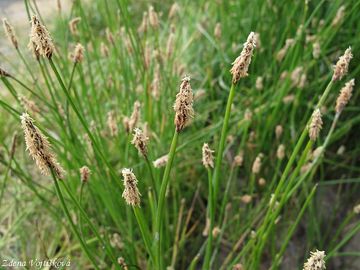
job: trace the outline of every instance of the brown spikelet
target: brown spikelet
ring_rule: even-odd
[[[109,55],[109,49],[105,43],[103,42],[101,42],[100,46],[100,50],[103,57],[108,57]]]
[[[150,6],[149,9],[148,14],[149,12],[149,22],[150,26],[154,28],[155,29],[157,29],[159,26],[159,21],[158,16],[153,6]]]
[[[34,14],[31,19],[31,25],[30,42],[29,44],[30,48],[33,47],[33,52],[35,53],[36,58],[38,54],[49,59],[51,58],[55,50],[55,48],[51,37],[48,31],[45,26],[41,24],[37,17]]]
[[[91,170],[86,166],[84,166],[79,169],[80,172],[81,182],[85,183],[88,182],[89,179],[91,174]]]
[[[217,22],[219,23],[216,23],[214,30],[214,37],[219,40],[221,37],[222,32],[221,29],[221,23]]]
[[[325,259],[325,253],[326,252],[317,250],[314,252],[310,252],[310,257],[304,265],[304,266],[303,270],[324,270],[326,269],[325,262],[324,257]]]
[[[252,173],[257,174],[260,172],[262,164],[262,160],[261,160],[263,155],[260,153],[256,158],[252,166]]]
[[[309,136],[312,141],[315,141],[318,137],[323,124],[322,119],[321,113],[319,109],[316,109],[313,113],[311,119],[309,126],[308,125]]]
[[[40,113],[40,109],[38,107],[35,103],[35,102],[29,99],[22,95],[19,95],[18,98],[22,107],[28,112],[32,112],[30,113],[36,114]]]
[[[240,79],[241,78],[248,76],[248,69],[250,64],[253,51],[256,45],[255,42],[255,37],[254,32],[251,32],[248,37],[246,43],[245,41],[244,46],[240,56],[238,56],[232,64],[233,65],[230,71],[233,77],[232,80],[233,84],[236,84]]]
[[[334,67],[334,71],[332,79],[333,81],[340,80],[341,80],[343,76],[347,74],[348,70],[348,67],[350,62],[353,57],[351,50],[351,48],[350,46],[340,58],[339,56],[339,59]]]
[[[172,31],[169,35],[167,42],[166,51],[166,55],[167,59],[170,59],[173,54],[174,50],[175,36],[175,35]]]
[[[119,265],[120,265],[123,270],[127,270],[129,269],[126,263],[124,258],[123,257],[119,257],[118,260]]]
[[[4,70],[5,69],[0,68],[0,77],[10,77],[10,74]]]
[[[149,140],[150,139],[146,136],[145,135],[141,129],[137,128],[134,129],[134,134],[133,139],[131,142],[137,149],[140,155],[143,155],[145,158],[147,155],[147,144]]]
[[[280,62],[281,61],[283,60],[289,48],[293,46],[295,44],[295,40],[291,38],[285,41],[285,43],[284,47],[282,47],[279,51],[276,56],[276,60]]]
[[[143,33],[147,31],[148,27],[148,13],[145,11],[143,14],[142,22],[141,23],[137,30],[139,34],[140,33]]]
[[[176,127],[176,131],[178,132],[182,131],[185,126],[193,116],[194,115],[193,104],[193,94],[190,83],[190,77],[186,76],[182,79],[179,92],[176,96],[176,100],[174,106],[175,113],[175,117],[174,122]]]
[[[153,160],[153,164],[155,168],[159,168],[165,166],[167,164],[168,160],[168,154],[165,155],[159,158],[154,161]]]
[[[15,48],[16,49],[18,49],[18,43],[17,38],[16,36],[13,28],[7,20],[5,17],[3,20],[3,26],[6,34],[8,38],[11,42]]]
[[[11,148],[10,153],[10,158],[12,159],[14,157],[17,145],[17,143],[18,135],[16,131],[13,135],[12,140]]]
[[[214,166],[214,159],[213,155],[214,151],[210,149],[209,145],[206,143],[205,142],[202,148],[202,162],[205,168],[208,169],[213,168]]]
[[[135,101],[132,114],[128,121],[128,125],[129,131],[130,132],[135,128],[140,118],[140,108],[141,106],[139,101]]]
[[[20,118],[22,127],[23,128],[26,145],[30,155],[35,161],[42,174],[46,175],[50,175],[51,171],[55,174],[57,178],[62,179],[64,175],[64,170],[59,164],[56,159],[56,155],[52,152],[50,144],[48,140],[38,128],[34,125],[34,121],[27,113],[23,113]]]
[[[113,111],[109,111],[107,115],[107,124],[110,131],[111,136],[113,137],[117,136],[118,132],[118,128],[116,119],[115,112]]]
[[[105,33],[106,33],[106,37],[109,43],[113,45],[115,44],[114,36],[113,35],[109,28],[106,28]]]
[[[125,188],[121,196],[125,199],[126,203],[132,206],[139,206],[140,204],[140,198],[141,194],[140,194],[138,189],[137,186],[138,181],[135,176],[131,169],[124,168],[122,171],[124,186]]]
[[[78,27],[77,29],[78,24],[81,20],[81,17],[76,17],[69,21],[69,29],[71,33],[73,36],[77,36],[78,34]]]
[[[160,94],[160,65],[157,63],[155,67],[154,75],[153,80],[151,86],[151,93],[155,100],[159,100]]]
[[[342,22],[345,15],[345,7],[343,4],[337,11],[337,12],[331,24],[332,27],[333,25],[333,27],[338,25]]]
[[[276,139],[280,139],[281,135],[282,137],[283,131],[283,127],[281,125],[277,125],[275,129],[275,131]]]
[[[74,63],[78,63],[82,62],[84,55],[84,50],[85,50],[83,46],[79,43],[76,44],[78,45],[76,45],[74,50],[73,59]]]
[[[337,113],[340,113],[342,111],[349,101],[352,95],[353,88],[355,84],[355,80],[353,79],[349,81],[345,84],[345,85],[341,90],[339,95],[336,101],[336,105],[335,109]]]
[[[170,8],[169,12],[168,17],[170,20],[174,18],[178,13],[180,11],[180,7],[178,3],[176,1],[175,4],[174,2]]]
[[[278,147],[277,152],[277,158],[280,160],[284,159],[285,155],[285,148],[284,144],[280,144]]]

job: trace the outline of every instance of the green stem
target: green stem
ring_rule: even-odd
[[[154,200],[155,198],[155,204],[157,203],[158,193],[158,189],[159,189],[157,181],[155,179],[151,164],[147,156],[145,156],[145,160],[150,173],[152,184],[154,191],[155,195]]]
[[[208,168],[208,185],[209,193],[208,204],[209,208],[208,211],[210,218],[210,227],[208,235],[207,246],[206,248],[205,259],[203,267],[204,270],[210,269],[210,262],[212,251],[213,234],[212,233],[214,225],[214,218],[215,220],[214,211],[214,198],[212,180],[212,176],[210,168]]]

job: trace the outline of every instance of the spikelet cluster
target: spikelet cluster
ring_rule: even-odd
[[[209,169],[214,167],[214,159],[213,155],[214,151],[210,149],[209,145],[206,143],[205,142],[202,148],[202,162],[205,168]]]
[[[233,84],[236,84],[240,79],[241,78],[248,76],[248,69],[250,64],[253,51],[256,45],[255,42],[255,36],[254,32],[251,32],[248,37],[246,43],[245,41],[244,46],[240,56],[238,56],[232,64],[233,65],[230,71],[232,75],[232,80]]]
[[[168,14],[168,18],[171,20],[172,19],[177,15],[180,10],[180,7],[178,3],[176,1],[171,7]]]
[[[137,128],[134,129],[134,134],[133,139],[131,142],[136,148],[138,150],[139,154],[144,156],[145,158],[147,155],[147,145],[149,138],[146,136],[145,135],[141,129]]]
[[[323,124],[322,117],[320,110],[321,109],[316,109],[313,113],[311,119],[309,126],[308,125],[309,136],[312,141],[315,141],[318,137]]]
[[[284,144],[280,144],[278,147],[277,152],[277,158],[280,160],[284,159],[285,155],[285,148]]]
[[[89,179],[91,174],[91,170],[86,166],[84,166],[79,169],[80,172],[80,176],[81,182],[85,183],[88,182]]]
[[[336,105],[335,109],[337,113],[340,113],[342,111],[349,101],[352,95],[353,88],[355,84],[355,80],[353,79],[349,81],[345,84],[345,85],[341,90],[339,95],[336,101]]]
[[[76,44],[78,45],[76,45],[74,50],[73,59],[74,63],[78,63],[82,62],[84,55],[84,50],[85,50],[83,46],[79,43]]]
[[[292,38],[290,38],[286,40],[285,43],[284,47],[282,47],[279,51],[276,56],[277,61],[282,61],[286,54],[289,48],[293,46],[295,44],[295,40]]]
[[[257,174],[260,172],[262,164],[262,159],[263,155],[261,152],[256,158],[252,166],[252,173]]]
[[[27,113],[23,113],[20,118],[23,131],[27,148],[31,157],[35,160],[36,164],[40,170],[43,175],[51,175],[51,169],[58,179],[62,179],[64,175],[64,170],[59,164],[56,159],[56,155],[52,152],[50,144],[46,136],[34,125],[34,121]]]
[[[151,93],[155,100],[159,100],[160,94],[160,80],[161,82],[160,73],[160,68],[159,64],[156,64],[154,73],[154,77],[151,86]]]
[[[336,26],[340,24],[342,21],[345,15],[345,7],[343,4],[337,11],[337,12],[331,24],[332,26]]]
[[[51,58],[55,50],[55,48],[51,37],[48,31],[45,26],[41,24],[37,17],[34,14],[31,19],[31,27],[30,40],[29,47],[31,48],[35,55],[37,59],[39,55],[44,57]]]
[[[40,109],[39,108],[34,101],[31,100],[22,95],[19,95],[18,98],[22,106],[27,112],[31,112],[35,114],[40,113]]]
[[[137,187],[138,180],[137,180],[135,175],[134,174],[131,169],[124,168],[122,171],[124,186],[125,188],[121,196],[125,199],[126,203],[132,206],[139,206],[140,204],[140,197],[141,195]]]
[[[118,128],[116,119],[115,112],[113,111],[109,111],[107,115],[107,124],[110,131],[110,135],[113,137],[117,136],[118,132]]]
[[[78,34],[78,30],[77,26],[80,21],[81,21],[81,17],[76,17],[69,21],[69,29],[71,33],[73,36],[77,36]]]
[[[167,164],[168,160],[168,154],[165,155],[159,158],[154,161],[153,160],[153,164],[155,168],[159,168],[165,166]]]
[[[158,16],[153,6],[150,6],[149,9],[148,14],[149,12],[149,22],[150,26],[154,28],[155,29],[157,29],[159,26],[159,21]]]
[[[3,26],[6,34],[9,39],[15,48],[16,49],[18,49],[18,41],[13,28],[5,18],[3,20]]]
[[[333,81],[340,80],[341,80],[343,76],[347,74],[348,70],[348,67],[350,62],[353,57],[351,50],[351,48],[350,46],[340,58],[339,56],[339,59],[334,67],[334,71],[332,79]]]
[[[310,257],[304,265],[304,266],[303,270],[322,270],[326,269],[324,258],[325,258],[325,252],[316,250],[315,252],[310,252]]]
[[[193,116],[194,115],[193,104],[193,94],[192,89],[190,83],[190,77],[186,76],[182,79],[179,92],[176,96],[176,100],[174,106],[175,113],[175,117],[174,122],[176,127],[176,131],[178,132],[182,131],[185,126]]]

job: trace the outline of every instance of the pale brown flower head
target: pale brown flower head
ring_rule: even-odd
[[[78,31],[77,26],[80,21],[81,21],[81,17],[76,17],[69,21],[69,29],[71,33],[73,36],[77,36],[78,35]]]
[[[251,32],[248,37],[246,43],[245,41],[244,46],[240,56],[238,56],[232,64],[233,65],[230,71],[233,77],[232,80],[233,84],[236,84],[240,79],[245,77],[248,76],[248,69],[250,64],[253,51],[256,45],[255,42],[255,37],[254,32]]]
[[[241,195],[240,200],[245,204],[249,204],[252,200],[252,196],[247,194],[246,194],[242,196]]]
[[[149,22],[150,26],[151,26],[155,29],[157,29],[159,26],[159,21],[158,16],[156,12],[153,7],[154,6],[150,6],[149,9],[148,14],[149,12]]]
[[[124,168],[122,171],[124,186],[125,188],[121,196],[125,199],[126,203],[132,206],[139,206],[140,204],[140,198],[141,194],[140,194],[138,189],[137,186],[138,181],[135,176],[131,169]]]
[[[117,136],[118,134],[118,128],[115,113],[114,111],[109,111],[107,115],[107,124],[110,131],[110,135],[113,137]]]
[[[333,27],[338,25],[342,22],[345,15],[345,7],[343,4],[337,11],[337,12],[331,24]]]
[[[127,270],[129,269],[126,263],[124,258],[123,257],[119,257],[117,261],[118,261],[119,265],[121,266],[123,270]]]
[[[253,164],[252,169],[252,173],[257,174],[260,172],[262,164],[262,160],[261,160],[263,155],[260,153],[256,158]]]
[[[79,169],[80,172],[81,182],[85,183],[88,182],[89,179],[91,174],[91,170],[86,166],[84,166]]]
[[[134,134],[133,139],[131,142],[137,149],[140,155],[143,155],[145,158],[147,155],[147,145],[149,138],[145,136],[142,130],[138,128],[135,128],[134,130]]]
[[[213,228],[212,233],[213,238],[216,239],[219,235],[221,233],[221,229],[217,226]]]
[[[133,111],[131,116],[128,121],[129,132],[131,132],[136,126],[140,118],[140,108],[141,106],[139,101],[135,101]]]
[[[285,146],[282,144],[281,143],[278,147],[277,152],[277,158],[280,160],[284,159],[285,155]]]
[[[266,184],[266,180],[264,178],[260,178],[258,181],[258,183],[260,187],[264,187]]]
[[[168,17],[170,20],[174,18],[178,13],[180,11],[180,7],[178,3],[176,2],[174,3],[173,3],[169,11]]]
[[[283,127],[281,125],[277,125],[275,129],[275,131],[276,139],[280,139],[281,135],[282,137],[283,131]]]
[[[233,270],[244,270],[244,268],[242,264],[240,263],[236,264],[235,264],[232,269]]]
[[[258,77],[257,77],[255,86],[257,90],[262,90],[264,86],[263,85],[263,78],[264,77],[260,76]]]
[[[34,121],[27,113],[23,113],[20,118],[22,127],[23,128],[26,145],[30,155],[35,161],[38,167],[43,175],[50,175],[52,170],[57,178],[62,179],[64,175],[65,171],[64,170],[57,161],[55,154],[51,151],[51,146],[46,136],[34,125]]]
[[[247,121],[251,121],[252,119],[253,114],[251,110],[248,108],[246,108],[244,115],[244,120]]]
[[[160,94],[160,80],[161,82],[160,73],[160,67],[158,63],[157,63],[155,67],[154,75],[153,80],[151,84],[151,93],[155,100],[159,100]]]
[[[100,49],[101,53],[103,57],[108,57],[109,55],[109,49],[105,43],[103,42],[101,42]]]
[[[325,262],[324,260],[325,256],[325,252],[316,250],[315,252],[310,252],[310,257],[304,265],[304,266],[303,270],[325,270],[326,268]]]
[[[340,80],[341,80],[343,76],[347,74],[348,70],[348,67],[350,62],[353,57],[351,50],[351,48],[350,46],[340,58],[339,56],[339,59],[334,67],[334,71],[332,79],[333,81]]]
[[[167,42],[166,51],[166,55],[167,59],[170,59],[173,54],[175,45],[175,35],[172,31],[169,35]]]
[[[214,37],[219,40],[221,37],[222,32],[221,29],[221,23],[217,22],[219,23],[216,23],[214,30]]]
[[[359,204],[355,206],[354,206],[353,210],[354,214],[358,214],[356,215],[360,214],[360,204]]]
[[[143,33],[147,31],[148,27],[148,13],[145,11],[143,14],[142,22],[141,23],[137,30],[139,34],[140,33]]]
[[[182,131],[185,126],[193,116],[194,115],[193,104],[193,94],[192,89],[190,83],[190,77],[186,76],[182,79],[179,92],[176,96],[176,100],[174,106],[175,113],[175,117],[174,122],[176,127],[176,131],[178,132]]]
[[[210,149],[209,145],[206,143],[205,142],[202,148],[202,162],[204,166],[206,169],[213,168],[214,166],[214,159],[213,155],[214,151]]]
[[[348,103],[351,98],[354,85],[355,85],[355,80],[353,79],[349,81],[345,84],[345,85],[341,90],[339,95],[336,101],[336,105],[335,109],[337,113],[340,113]]]
[[[18,49],[18,41],[13,28],[9,23],[5,17],[3,20],[3,26],[6,34],[8,38],[11,42],[15,48],[16,49]]]
[[[157,168],[163,167],[167,164],[168,160],[168,154],[165,155],[159,158],[154,161],[153,162],[154,167]]]
[[[107,39],[110,44],[114,45],[115,43],[114,37],[112,33],[109,28],[106,28],[105,32],[106,36]]]
[[[36,57],[37,53],[38,54],[44,57],[51,58],[55,50],[55,48],[51,37],[48,31],[45,26],[41,24],[37,17],[34,14],[31,19],[31,25],[30,42],[28,46],[33,47],[33,51]]]
[[[144,65],[145,69],[149,69],[149,68],[151,64],[151,49],[150,45],[148,41],[147,40],[145,45],[144,52]]]
[[[10,77],[10,74],[4,70],[5,69],[0,68],[0,77]]]
[[[36,114],[40,113],[40,110],[34,101],[31,100],[22,95],[20,95],[18,96],[21,106],[28,112],[32,112],[30,113]]]
[[[279,61],[279,62],[283,60],[289,48],[293,46],[295,44],[295,40],[292,38],[288,38],[290,39],[286,39],[284,47],[280,49],[276,56],[277,61]]]
[[[73,55],[73,60],[75,63],[79,63],[82,62],[84,55],[84,50],[85,50],[83,46],[79,43],[77,43],[77,45],[75,47]]]
[[[317,59],[320,57],[321,51],[320,43],[317,41],[313,43],[313,49],[312,53],[314,58]]]
[[[311,121],[308,127],[309,135],[310,139],[313,141],[314,141],[318,138],[320,131],[322,128],[323,122],[321,117],[322,117],[320,110],[321,109],[316,109],[313,113],[311,119]]]
[[[205,226],[203,230],[202,235],[205,237],[209,235],[210,227],[210,218],[206,217],[206,221]]]

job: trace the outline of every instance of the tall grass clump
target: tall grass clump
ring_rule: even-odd
[[[359,261],[359,144],[357,139],[360,122],[357,85],[360,42],[356,36],[360,4],[356,1],[251,1],[154,1],[150,3],[121,0],[91,1],[71,0],[67,10],[58,0],[56,16],[42,16],[40,2],[25,0],[23,6],[27,19],[22,25],[12,25],[12,18],[3,18],[3,37],[7,39],[8,53],[1,53],[0,130],[0,259],[10,261],[48,260],[66,258],[71,262],[71,269],[317,269],[358,269]]]

